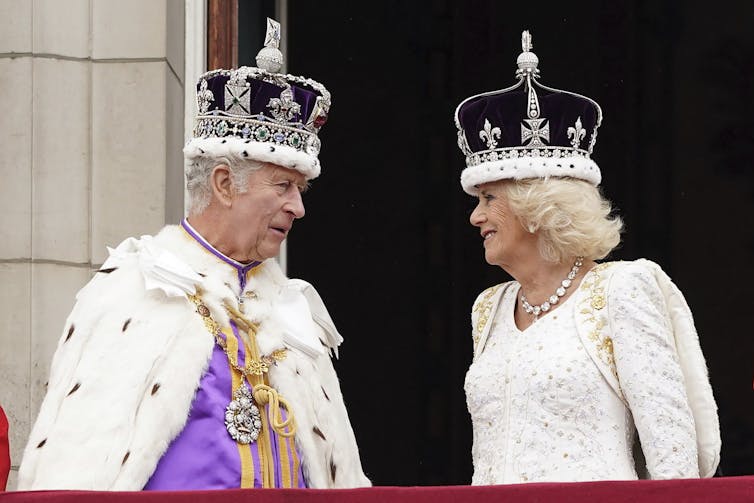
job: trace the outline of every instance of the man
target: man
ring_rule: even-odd
[[[189,217],[178,226],[168,226],[154,237],[130,238],[117,247],[90,283],[77,294],[77,303],[67,321],[52,366],[48,391],[27,445],[19,475],[19,489],[176,490],[245,487],[348,487],[368,485],[330,357],[342,340],[313,286],[299,280],[287,280],[274,260],[295,219],[305,216],[301,193],[320,172],[318,131],[327,117],[331,97],[324,87],[311,80],[277,73],[283,63],[278,47],[279,25],[269,19],[267,41],[257,57],[258,68],[208,71],[198,83],[199,113],[194,137],[184,149],[190,206]]]

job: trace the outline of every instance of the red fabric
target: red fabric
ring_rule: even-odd
[[[381,503],[385,502],[404,503],[495,503],[499,502],[582,503],[601,502],[620,503],[637,502],[670,502],[681,501],[685,503],[718,502],[754,502],[754,476],[663,481],[619,481],[607,482],[531,484],[477,487],[459,486],[435,487],[381,487],[346,490],[269,489],[181,492],[157,492],[109,493],[71,491],[67,492],[28,492],[6,493],[0,497],[2,503],[44,502],[49,503],[92,503],[102,501],[118,503],[242,503]]]
[[[6,487],[8,475],[10,470],[9,439],[8,441],[8,421],[2,408],[0,406],[0,491],[4,491]]]

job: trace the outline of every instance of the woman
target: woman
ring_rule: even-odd
[[[599,193],[600,170],[590,157],[601,120],[601,109],[590,98],[541,86],[528,32],[523,32],[523,52],[518,59],[518,84],[505,90],[473,96],[460,104],[456,112],[459,142],[468,164],[461,177],[463,189],[480,200],[469,221],[481,231],[486,261],[505,270],[515,280],[487,289],[476,299],[472,312],[475,355],[466,377],[465,389],[473,426],[473,484],[634,479],[643,476],[666,479],[712,476],[719,460],[719,428],[714,401],[691,315],[682,295],[657,265],[647,260],[596,264],[619,244],[622,223]]]

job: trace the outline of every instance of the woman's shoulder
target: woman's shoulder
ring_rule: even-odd
[[[607,298],[612,299],[609,303],[634,302],[641,298],[663,303],[662,298],[667,296],[672,291],[677,290],[669,277],[658,264],[650,260],[644,258],[631,261],[618,261],[599,264],[594,270]]]
[[[518,284],[514,281],[509,281],[492,286],[481,292],[477,297],[473,305],[471,313],[472,335],[474,342],[475,352],[476,354],[476,348],[481,340],[488,322],[493,315],[500,300],[501,295],[507,290],[510,285]]]
[[[616,284],[632,284],[654,282],[658,275],[667,276],[659,264],[647,259],[641,258],[633,261],[613,261],[600,263],[592,269],[592,273],[599,276],[609,277],[611,285]]]
[[[487,288],[477,295],[473,305],[475,309],[473,310],[478,310],[477,307],[485,303],[490,301],[498,292],[504,291],[511,285],[516,284],[516,281],[508,281],[494,285]]]

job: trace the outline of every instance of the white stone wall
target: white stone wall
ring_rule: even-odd
[[[106,258],[106,245],[114,246],[127,236],[156,232],[164,223],[177,221],[183,214],[183,168],[182,164],[184,83],[184,0],[0,0],[0,216],[0,402],[10,420],[12,470],[9,488],[15,487],[15,474],[32,423],[44,394],[50,361],[76,292]]]

